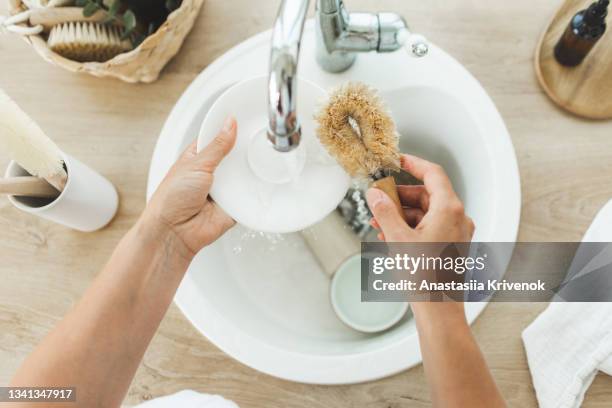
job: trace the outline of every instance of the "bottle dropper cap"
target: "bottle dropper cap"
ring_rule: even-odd
[[[608,13],[607,8],[609,4],[609,0],[599,0],[599,1],[592,3],[586,11],[584,16],[584,20],[586,24],[592,27],[598,26],[605,25],[605,20]]]

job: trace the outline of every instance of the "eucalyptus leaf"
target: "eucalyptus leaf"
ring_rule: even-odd
[[[84,6],[83,9],[83,16],[88,17],[92,16],[94,14],[99,10],[100,10],[100,5],[94,2],[90,2]]]
[[[136,26],[136,19],[135,15],[131,10],[127,10],[123,15],[122,19],[123,23],[123,28],[122,39],[126,39],[130,37]]]
[[[107,11],[107,15],[103,21],[103,23],[108,24],[113,22],[117,20],[117,15],[120,8],[122,4],[122,0],[115,0],[114,2],[110,3],[110,7]]]
[[[152,34],[163,24],[169,13],[180,7],[182,0],[74,0],[74,4],[82,8],[84,17],[90,17],[98,11],[102,10],[106,13],[101,23],[110,24],[121,25],[122,29],[122,39],[129,39],[135,47],[143,41],[147,36]]]
[[[115,0],[111,5],[108,10],[108,12],[109,16],[116,17],[117,14],[121,6],[122,2],[121,0]]]

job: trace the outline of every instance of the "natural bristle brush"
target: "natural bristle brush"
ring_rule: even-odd
[[[405,217],[392,174],[400,171],[399,136],[392,118],[384,102],[373,88],[362,83],[352,82],[341,86],[331,92],[329,99],[316,116],[318,124],[317,135],[328,151],[352,177],[369,178],[373,180],[373,186],[385,192],[395,203],[401,215]]]
[[[132,49],[132,45],[130,41],[121,37],[121,33],[119,28],[114,26],[90,22],[71,22],[58,25],[52,28],[48,38],[48,44],[51,49],[64,57],[75,61],[84,62],[92,61],[103,62]]]

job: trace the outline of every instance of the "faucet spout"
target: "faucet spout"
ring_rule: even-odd
[[[286,152],[290,151],[299,145],[301,134],[301,127],[297,116],[296,107],[297,79],[297,69],[300,46],[304,24],[310,0],[283,0],[273,28],[270,61],[270,69],[268,87],[268,100],[269,122],[267,136],[277,151]]]
[[[358,52],[391,52],[402,47],[408,34],[407,24],[402,17],[394,13],[381,12],[377,14],[367,13],[349,13],[345,8],[343,0],[316,0],[316,34],[317,60],[322,68],[329,72],[342,72],[352,65]],[[278,14],[273,28],[269,70],[268,93],[268,103],[269,123],[267,131],[267,138],[278,152],[289,152],[299,145],[301,137],[301,128],[296,109],[297,99],[297,70],[300,46],[307,12],[310,0],[282,0]],[[418,49],[418,53],[422,56],[427,50]]]

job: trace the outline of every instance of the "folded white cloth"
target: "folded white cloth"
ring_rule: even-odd
[[[570,408],[579,407],[598,370],[601,370],[612,376],[612,306],[608,303],[571,303],[553,302],[522,334],[534,386],[539,404],[541,408]]]
[[[580,406],[588,389],[599,370],[612,376],[612,303],[578,303],[552,302],[546,310],[529,326],[523,331],[522,336],[534,386],[539,404],[541,408],[572,408]],[[612,242],[612,201],[609,201],[599,212],[583,238],[582,242]],[[591,262],[597,264],[597,256]]]
[[[240,408],[235,403],[227,400],[220,396],[216,395],[201,394],[192,390],[184,390],[174,394],[154,399],[138,405],[136,408]]]

